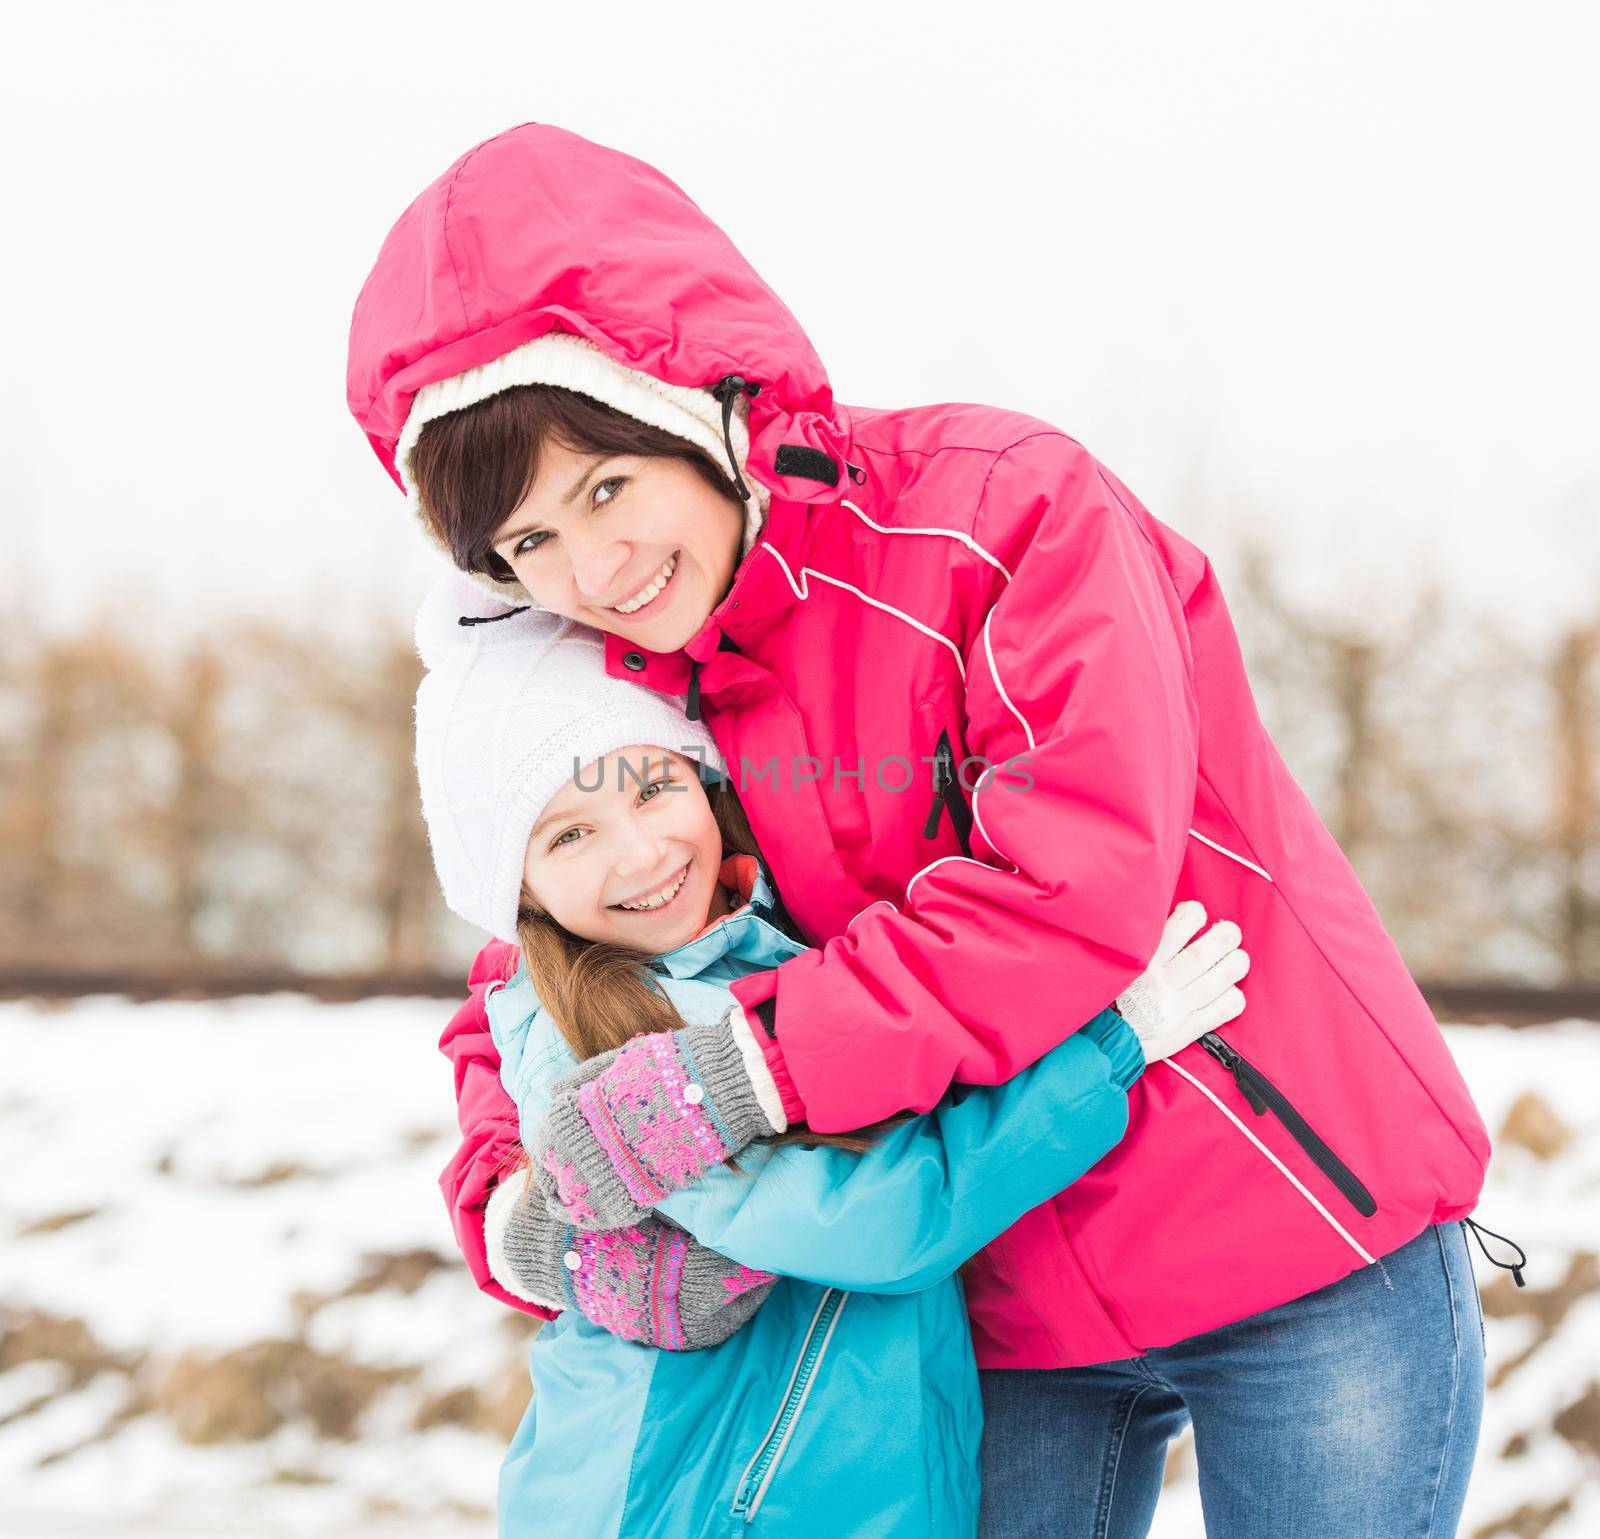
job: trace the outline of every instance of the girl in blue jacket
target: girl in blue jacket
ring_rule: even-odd
[[[558,1205],[526,1171],[495,1190],[485,1223],[495,1278],[514,1294],[559,1312],[531,1347],[532,1399],[501,1470],[500,1532],[608,1539],[724,1534],[970,1537],[976,1530],[981,1406],[957,1267],[1099,1159],[1124,1133],[1128,1088],[1146,1067],[1241,1012],[1238,928],[1219,923],[1194,940],[1206,915],[1191,903],[1174,913],[1150,968],[1122,999],[1127,1018],[1108,1008],[1006,1085],[956,1089],[927,1114],[894,1122],[867,1139],[794,1134],[756,1141],[706,1124],[700,1110],[738,1064],[690,1056],[657,1157],[702,1171],[625,1230],[575,1226],[586,1191],[570,1171],[547,1171]],[[551,1115],[598,1116],[582,1088],[629,1046],[638,1028],[714,1027],[732,1005],[729,982],[799,954],[709,735],[665,696],[609,678],[596,635],[539,610],[484,616],[481,599],[448,578],[422,607],[417,642],[429,669],[417,696],[418,768],[431,846],[447,901],[463,918],[521,945],[522,965],[487,1001],[490,1024],[526,1139]],[[749,1144],[731,1166],[696,1139]]]

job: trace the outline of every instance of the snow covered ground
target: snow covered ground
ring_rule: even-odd
[[[458,1263],[434,1180],[454,1141],[448,1069],[433,1045],[448,1008],[431,999],[331,1006],[278,996],[227,1003],[0,1005],[0,1530],[16,1539],[357,1535],[357,1539],[489,1539],[498,1455],[523,1405],[528,1325],[478,1294]],[[1515,1539],[1588,1539],[1600,1523],[1600,1024],[1572,1022],[1526,1029],[1450,1028],[1450,1039],[1498,1142],[1480,1220],[1515,1235],[1533,1257],[1528,1288],[1519,1294],[1482,1262],[1492,1389],[1464,1534]],[[1201,1534],[1190,1451],[1179,1445],[1155,1528],[1158,1539]]]

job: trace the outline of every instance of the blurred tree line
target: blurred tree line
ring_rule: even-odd
[[[421,670],[406,633],[355,647],[298,631],[260,626],[172,653],[152,651],[139,636],[102,628],[64,639],[9,635],[0,650],[0,973],[33,968],[183,977],[238,964],[314,972],[460,970],[479,938],[442,909],[418,807],[412,744],[412,701]],[[1247,553],[1228,592],[1263,715],[1282,753],[1357,869],[1415,973],[1439,981],[1573,982],[1600,979],[1600,614],[1538,647],[1424,592],[1407,612],[1319,614],[1287,600],[1262,552]]]

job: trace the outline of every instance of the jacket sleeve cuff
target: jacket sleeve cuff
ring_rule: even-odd
[[[782,1111],[783,1123],[780,1131],[805,1119],[805,1105],[794,1084],[777,1039],[775,1015],[776,972],[750,974],[728,986],[739,1006],[745,1024],[759,1050]]]
[[[1143,1047],[1133,1029],[1113,1010],[1108,1008],[1095,1017],[1081,1029],[1082,1033],[1102,1051],[1109,1061],[1113,1081],[1126,1091],[1142,1075],[1145,1065]]]
[[[729,1011],[729,1024],[734,1043],[754,1091],[760,1110],[770,1124],[773,1133],[783,1133],[792,1121],[783,1101],[781,1090],[764,1054],[760,1038],[765,1034],[754,1029],[741,1008],[736,1005]]]

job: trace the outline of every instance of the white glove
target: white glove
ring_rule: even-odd
[[[1249,957],[1239,946],[1243,935],[1233,921],[1219,921],[1195,941],[1208,916],[1199,901],[1180,903],[1168,919],[1150,966],[1115,1002],[1115,1008],[1138,1036],[1147,1064],[1170,1057],[1206,1033],[1239,1016],[1245,1008],[1245,997],[1236,985],[1249,969]]]

